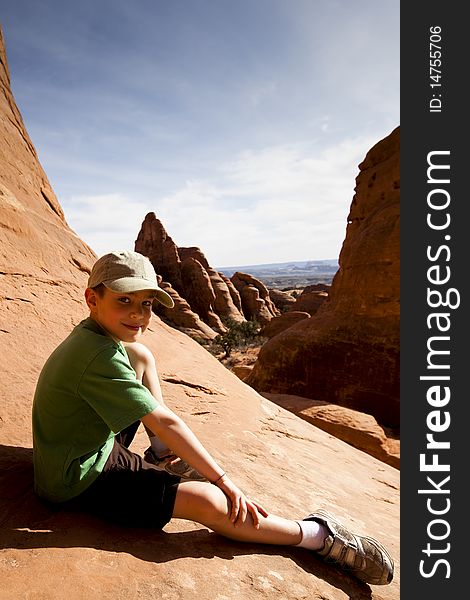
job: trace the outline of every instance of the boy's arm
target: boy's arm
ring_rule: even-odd
[[[145,387],[149,390],[154,398],[161,404],[165,405],[157,370],[155,359],[151,351],[143,344],[137,342],[132,343],[125,343],[124,346],[129,358],[131,365],[135,371],[137,379],[142,382]]]
[[[223,474],[223,470],[215,461],[196,436],[180,417],[179,417],[165,405],[160,405],[151,412],[144,416],[141,420],[145,427],[149,429],[178,456],[188,463],[202,475],[212,482],[216,481]]]
[[[149,429],[171,448],[177,455],[188,463],[210,481],[215,483],[230,500],[231,507],[227,516],[235,526],[244,522],[250,512],[254,528],[259,528],[259,518],[260,514],[267,518],[268,513],[260,504],[247,498],[222,470],[187,425],[165,405],[160,405],[141,419],[145,427]]]

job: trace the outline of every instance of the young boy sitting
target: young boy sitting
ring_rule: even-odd
[[[150,322],[154,300],[172,308],[173,300],[158,284],[156,274],[149,259],[136,252],[124,251],[106,254],[97,260],[90,275],[85,296],[90,313],[53,352],[42,369],[37,385],[32,412],[35,489],[39,496],[50,502],[89,512],[125,525],[163,528],[173,517],[195,521],[226,537],[240,541],[302,547],[346,570],[367,583],[381,585],[390,583],[393,576],[393,561],[386,549],[372,538],[351,533],[326,511],[318,510],[302,520],[291,520],[270,514],[258,503],[248,498],[224,472],[185,423],[164,404],[153,354],[138,341]],[[146,454],[151,463],[128,449],[141,421],[151,436],[151,445]],[[154,456],[171,453],[174,459],[161,463]],[[173,464],[175,473],[186,475],[186,479],[171,473]]]

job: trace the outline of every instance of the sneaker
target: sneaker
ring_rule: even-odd
[[[166,455],[162,457],[158,457],[153,451],[151,446],[144,451],[144,460],[154,465],[158,468],[167,472],[172,475],[177,476],[185,480],[198,481],[209,481],[201,475],[187,463],[173,454]],[[175,459],[179,459],[176,462],[172,463]]]
[[[352,574],[357,578],[372,585],[386,585],[392,581],[394,569],[394,563],[388,552],[378,541],[373,538],[352,533],[326,511],[320,509],[306,517],[304,520],[317,522],[325,526],[331,534],[325,538],[324,548],[315,552],[327,562],[333,563]]]

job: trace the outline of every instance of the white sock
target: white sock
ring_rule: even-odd
[[[152,435],[153,436],[149,436],[150,444],[152,449],[156,456],[161,457],[170,452],[167,446],[167,445],[160,441],[161,440],[157,437]]]
[[[323,548],[326,537],[330,534],[328,528],[315,521],[297,521],[301,530],[302,538],[301,542],[297,546],[313,550],[320,550]]]
[[[144,426],[146,432],[149,438],[151,448],[154,453],[157,457],[161,457],[166,455],[170,453],[170,451],[166,444],[160,441],[160,440],[151,430]]]

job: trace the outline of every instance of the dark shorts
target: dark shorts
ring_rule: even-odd
[[[113,449],[101,474],[84,492],[72,500],[64,503],[64,508],[82,510],[118,524],[133,527],[141,527],[161,529],[169,522],[172,517],[177,490],[180,478],[159,469],[128,449],[140,423],[138,422],[116,435]]]

